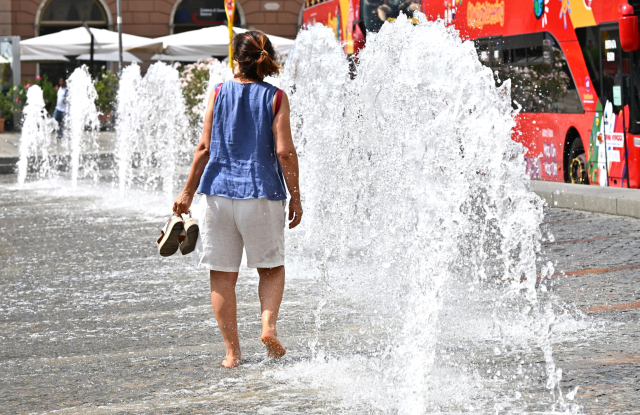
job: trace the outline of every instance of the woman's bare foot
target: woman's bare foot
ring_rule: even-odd
[[[281,344],[278,340],[276,336],[275,336],[269,331],[264,331],[261,336],[261,341],[266,345],[268,357],[273,358],[279,358],[285,355],[286,350]]]
[[[222,366],[226,367],[227,368],[231,368],[239,366],[241,363],[241,359],[239,355],[229,354],[228,354],[222,362]]]

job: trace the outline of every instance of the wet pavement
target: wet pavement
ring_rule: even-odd
[[[21,413],[219,413],[276,414],[303,413],[370,413],[374,410],[343,410],[340,403],[299,383],[283,381],[269,374],[275,369],[310,359],[308,340],[314,329],[313,313],[319,289],[316,282],[290,276],[279,323],[282,341],[290,349],[281,363],[267,359],[259,339],[260,329],[256,274],[243,269],[238,286],[240,335],[245,363],[240,369],[226,370],[219,365],[225,351],[209,304],[207,271],[194,271],[189,261],[178,257],[160,258],[154,246],[166,202],[151,193],[130,204],[95,192],[84,197],[68,189],[53,191],[45,186],[17,190],[14,176],[6,175],[0,181],[0,413]],[[569,305],[568,312],[582,314],[587,331],[562,337],[554,346],[554,356],[563,373],[561,387],[566,392],[578,386],[574,401],[585,414],[640,414],[640,219],[548,208],[542,228],[546,236],[543,245],[544,259],[555,262],[555,273],[541,282]]]
[[[16,132],[5,132],[0,134],[0,158],[14,159],[19,157],[19,146],[21,134]],[[114,150],[116,145],[115,132],[109,131],[101,131],[96,135],[96,140],[98,147],[100,153],[112,153]],[[52,149],[53,153],[65,154],[62,150],[63,148],[64,140],[60,138],[56,144],[56,148]]]
[[[563,383],[565,387],[580,385],[575,400],[586,414],[623,414],[640,413],[640,220],[624,217],[559,209],[547,209],[542,229],[552,232],[553,238],[544,242],[543,251],[556,265],[556,274],[550,278],[552,282],[551,287],[559,297],[581,310],[593,326],[598,328],[593,335],[584,336],[554,345],[554,353],[558,366],[563,369]]]

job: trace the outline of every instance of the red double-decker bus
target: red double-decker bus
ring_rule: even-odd
[[[480,61],[493,70],[498,84],[511,78],[511,96],[514,108],[520,108],[513,138],[526,146],[527,172],[535,179],[621,187],[640,188],[640,58],[637,14],[640,10],[640,0],[324,0],[308,0],[303,13],[304,24],[321,23],[333,28],[337,38],[344,44],[345,53],[354,54],[365,45],[367,32],[377,32],[385,22],[392,20],[402,13],[409,15],[419,9],[431,20],[441,19],[458,30],[462,38],[474,40]]]

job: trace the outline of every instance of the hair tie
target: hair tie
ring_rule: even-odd
[[[262,55],[264,56],[268,56],[269,55],[267,51],[264,49],[262,49],[261,54]]]

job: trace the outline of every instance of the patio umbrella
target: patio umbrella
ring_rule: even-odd
[[[228,55],[229,34],[227,26],[214,26],[167,36],[151,40],[145,44],[124,48],[130,52],[142,52],[160,54],[167,56],[182,56],[197,57],[204,59],[214,56],[224,56]],[[293,45],[294,41],[286,38],[267,34],[277,52],[281,54],[287,54]],[[243,33],[248,30],[239,28],[234,28],[234,33]]]
[[[211,57],[210,56],[196,55],[172,55],[156,54],[151,57],[151,60],[170,61],[194,62],[196,62],[199,60],[204,60]]]
[[[93,57],[95,61],[119,62],[119,55],[117,51],[116,52],[104,53],[96,53]],[[135,62],[139,63],[144,62],[131,53],[127,52],[123,52],[123,62]],[[91,60],[90,54],[82,54],[75,58],[78,60]]]
[[[73,29],[65,30],[51,34],[32,38],[20,42],[20,47],[21,55],[62,55],[71,56],[86,54],[90,53],[91,43],[91,37],[88,32],[84,27],[78,27]],[[109,53],[118,51],[118,33],[104,29],[90,28],[91,32],[95,38],[94,49],[94,60],[96,54]],[[134,46],[148,43],[151,39],[134,35],[122,34],[123,48],[129,48]]]
[[[19,59],[23,62],[44,63],[65,62],[69,62],[69,59],[62,55],[50,54],[40,54],[36,55],[21,55]]]

